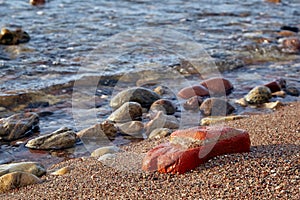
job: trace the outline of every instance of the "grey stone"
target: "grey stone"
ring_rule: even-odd
[[[39,118],[37,114],[33,113],[22,113],[20,114],[16,114],[9,117],[0,119],[0,142],[1,140],[10,141],[15,140],[26,136],[30,134],[34,129],[38,128]]]
[[[176,107],[170,100],[164,99],[160,99],[156,101],[151,105],[150,110],[151,111],[153,112],[162,111],[166,114],[171,115],[175,113],[176,111]]]
[[[135,138],[143,138],[143,136],[142,134],[144,130],[144,124],[142,122],[138,121],[130,121],[132,122],[128,122],[121,124],[117,124],[118,127],[121,133],[131,136]]]
[[[156,93],[148,89],[141,87],[134,87],[136,88],[131,88],[123,91],[119,93],[114,97],[112,98],[110,102],[110,106],[115,109],[119,108],[121,106],[125,103],[130,101],[131,102],[136,102],[140,104],[143,107],[149,108],[153,102],[154,102],[159,99],[160,99],[160,96]]]
[[[135,102],[127,102],[125,103],[111,114],[108,118],[108,120],[113,121],[117,123],[124,123],[130,121],[136,120],[141,118],[142,114],[142,108],[140,104]]]
[[[175,129],[179,128],[179,121],[175,116],[171,115],[166,115],[161,111],[159,111],[155,117],[145,125],[146,133],[148,135],[154,130],[158,128],[164,128]]]
[[[64,127],[52,133],[44,135],[41,136],[28,141],[26,145],[25,146],[29,148],[36,149],[42,149],[46,150],[55,149],[63,149],[71,147],[75,145],[76,141],[76,133],[70,129],[65,127]]]
[[[120,149],[118,147],[114,146],[104,146],[106,147],[101,147],[95,150],[91,153],[91,157],[100,157],[106,154],[111,154],[119,152]]]
[[[204,115],[209,116],[224,116],[229,114],[233,112],[235,109],[232,105],[225,100],[220,98],[208,98],[201,104],[200,109],[200,110]]]

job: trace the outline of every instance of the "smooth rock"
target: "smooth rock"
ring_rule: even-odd
[[[300,92],[299,91],[296,87],[292,86],[287,86],[285,90],[288,95],[295,96],[299,96]]]
[[[161,98],[158,94],[148,89],[141,87],[134,87],[136,88],[131,88],[123,91],[119,93],[111,99],[110,104],[110,106],[114,109],[116,109],[123,105],[124,103],[129,102],[136,102],[140,104],[143,107],[149,108],[152,104],[152,103]]]
[[[270,82],[264,85],[265,86],[269,88],[272,93],[276,92],[281,91],[281,89],[280,85],[277,81],[273,81],[271,82]]]
[[[45,168],[42,164],[35,162],[22,162],[18,163],[13,163],[0,165],[0,176],[4,175],[4,174],[13,172],[18,171],[25,172],[33,174],[37,176],[41,176],[45,174],[46,173],[46,169]]]
[[[223,99],[219,98],[208,98],[201,104],[200,109],[200,110],[204,115],[209,116],[224,116],[232,113],[235,109],[230,103]]]
[[[63,149],[72,147],[75,145],[77,137],[76,133],[70,129],[66,127],[62,127],[64,128],[59,129],[52,133],[40,136],[36,138],[29,140],[25,146],[29,148],[36,149],[42,149],[46,150],[57,149]]]
[[[200,85],[193,85],[195,86],[187,87],[186,87],[180,90],[177,95],[182,98],[184,99],[188,99],[195,96],[209,96],[209,92],[208,91],[204,86]]]
[[[108,120],[118,123],[123,123],[140,119],[142,116],[142,108],[140,104],[135,102],[125,102],[125,103],[111,114],[108,118]]]
[[[241,119],[247,118],[250,116],[246,115],[234,115],[232,116],[214,116],[202,118],[200,123],[202,126],[215,124],[222,123],[229,121],[231,121]]]
[[[63,175],[69,173],[71,170],[71,168],[67,166],[62,168],[61,168],[51,173],[51,175]]]
[[[98,160],[99,161],[103,161],[115,158],[116,156],[116,154],[108,153],[106,154],[105,154],[99,157]]]
[[[121,150],[118,147],[114,146],[104,146],[106,147],[101,147],[95,150],[91,153],[91,157],[100,157],[106,154],[113,154],[118,152]]]
[[[284,98],[286,96],[286,92],[281,90],[281,91],[274,92],[273,91],[272,96]]]
[[[203,102],[203,98],[198,96],[193,96],[195,97],[192,97],[186,101],[183,105],[184,109],[189,110],[191,110],[198,111],[200,106]]]
[[[143,138],[142,132],[143,134],[144,130],[144,124],[142,122],[138,121],[130,121],[132,122],[127,122],[123,124],[117,124],[117,126],[119,129],[121,133],[125,134],[134,138]]]
[[[156,138],[154,139],[159,139],[170,135],[173,132],[168,128],[158,128],[156,129],[155,129],[150,133],[148,138],[151,139]]]
[[[27,185],[40,183],[43,181],[36,176],[30,173],[23,172],[17,171],[19,172],[14,172],[6,174],[0,177],[0,193],[2,193],[12,189],[19,188]]]
[[[154,130],[158,128],[164,128],[175,129],[179,128],[180,121],[179,123],[179,121],[175,116],[171,115],[166,115],[161,111],[159,111],[154,118],[145,125],[146,133],[148,135]]]
[[[210,159],[219,155],[236,153],[249,152],[251,143],[249,135],[246,131],[222,126],[210,126],[208,127],[202,126],[183,130],[179,130],[172,133],[170,137],[170,142],[161,144],[148,151],[143,160],[142,166],[142,170],[151,172],[156,171],[163,173],[181,174],[193,169],[206,162]]]
[[[156,101],[151,105],[150,110],[150,111],[155,112],[161,111],[165,113],[164,114],[172,115],[173,114],[176,112],[176,107],[170,100],[164,99],[160,99]]]
[[[112,140],[116,137],[118,132],[118,128],[115,125],[115,124],[109,121],[104,121],[104,122],[97,124],[88,128],[84,129],[77,133],[77,136],[82,139],[87,138],[85,139],[96,140],[105,140],[105,138]]]
[[[30,0],[29,3],[34,6],[38,6],[43,5],[46,3],[46,0]]]
[[[246,102],[245,98],[242,98],[235,100],[235,103],[241,105],[239,106],[247,107],[248,105],[247,100]]]
[[[26,136],[30,134],[36,129],[38,128],[39,118],[37,114],[33,113],[22,113],[20,114],[16,114],[9,117],[0,119],[0,142],[1,140],[10,141],[15,140]]]
[[[272,109],[276,109],[283,106],[284,104],[282,102],[278,101],[274,102],[272,102],[264,103],[263,106],[265,108]]]
[[[227,95],[231,93],[233,89],[233,85],[228,79],[216,77],[217,78],[211,78],[201,82],[200,84],[206,88],[208,89],[210,95],[218,95],[225,96],[227,93]]]
[[[271,92],[269,88],[265,86],[258,86],[254,88],[244,97],[247,102],[247,103],[252,104],[260,104],[268,102],[271,97],[272,99],[272,95]]]

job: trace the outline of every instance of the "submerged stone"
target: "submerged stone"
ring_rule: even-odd
[[[22,113],[20,114],[16,114],[9,117],[0,119],[0,140],[9,141],[15,140],[26,136],[30,134],[36,129],[38,129],[39,118],[37,114],[33,113]]]
[[[200,84],[207,88],[211,96],[214,95],[218,95],[224,96],[230,94],[233,89],[233,85],[232,84],[228,79],[216,77],[217,78],[211,78],[201,82]]]

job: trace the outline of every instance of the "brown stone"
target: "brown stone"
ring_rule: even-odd
[[[209,116],[222,116],[227,115],[232,113],[235,109],[232,105],[225,100],[220,98],[208,98],[201,104],[200,109],[200,110],[204,115]]]
[[[209,95],[208,91],[204,86],[200,85],[193,85],[195,86],[187,87],[184,88],[178,92],[178,96],[184,99],[188,99],[194,96],[207,96]]]
[[[233,85],[232,84],[228,79],[216,77],[217,78],[211,78],[201,82],[200,84],[204,86],[204,87],[208,89],[210,95],[221,95],[225,96],[225,94],[230,94],[233,89]]]
[[[184,109],[189,110],[191,110],[198,111],[200,106],[203,102],[203,98],[198,96],[194,96],[196,97],[192,97],[186,101],[183,105]]]
[[[277,81],[273,81],[271,82],[270,82],[264,85],[264,86],[268,87],[271,91],[273,93],[281,90],[281,88],[278,82]]]

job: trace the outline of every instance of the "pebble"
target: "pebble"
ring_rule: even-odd
[[[17,188],[22,187],[27,185],[40,183],[43,181],[36,176],[30,173],[17,171],[18,172],[14,172],[6,174],[0,177],[0,193],[6,192],[6,191]]]
[[[52,133],[40,136],[36,138],[29,140],[25,146],[32,149],[42,149],[46,150],[57,149],[63,149],[72,147],[75,145],[77,137],[76,133],[70,129],[66,127],[64,127],[57,130]]]
[[[281,91],[274,92],[273,91],[272,96],[284,98],[286,96],[286,92],[281,90]]]
[[[247,102],[247,103],[252,104],[260,104],[268,102],[271,97],[272,99],[272,95],[271,92],[269,88],[265,86],[258,86],[254,88],[244,97]]]
[[[51,173],[51,175],[63,175],[69,173],[71,170],[71,168],[67,166],[62,168],[61,168],[57,170],[56,171]]]
[[[118,147],[114,146],[104,146],[106,147],[102,147],[98,148],[91,153],[91,157],[100,157],[106,154],[111,154],[119,152],[121,150]]]
[[[203,102],[203,97],[195,96],[193,97],[192,97],[186,101],[183,105],[183,108],[186,110],[191,110],[198,111],[200,106]]]
[[[161,98],[160,95],[159,95],[153,91],[150,90],[142,87],[137,87],[133,88],[127,89],[119,93],[111,99],[110,104],[110,106],[114,109],[116,109],[123,105],[124,103],[129,102],[136,102],[140,104],[143,107],[149,108],[152,104],[152,103]]]
[[[155,129],[150,133],[148,138],[151,139],[159,139],[170,135],[173,132],[168,128],[158,128],[156,129]]]
[[[283,106],[284,104],[282,102],[278,101],[274,102],[268,102],[263,104],[264,109],[265,108],[272,109],[276,109]]]
[[[118,127],[120,132],[128,136],[130,136],[134,138],[143,138],[143,134],[142,134],[144,131],[144,124],[142,122],[138,121],[130,121],[132,122],[128,122],[121,124],[117,124],[117,128]]]
[[[208,91],[204,86],[200,85],[193,85],[195,86],[187,87],[186,87],[180,90],[177,95],[182,98],[184,99],[188,99],[195,96],[209,96],[209,92]]]
[[[233,89],[234,88],[232,83],[227,79],[223,78],[215,77],[216,78],[211,78],[201,82],[200,84],[204,86],[204,87],[208,89],[210,95],[225,96],[227,93],[227,95],[231,93]]]
[[[146,133],[148,135],[154,130],[158,128],[164,128],[175,129],[179,128],[180,121],[179,123],[179,121],[175,116],[171,115],[165,115],[163,112],[159,111],[154,118],[145,125]]]
[[[9,117],[0,119],[0,140],[10,141],[22,138],[23,137],[28,135],[38,128],[39,118],[37,114],[33,113],[22,113],[20,114],[16,114]]]
[[[127,102],[125,103],[111,114],[108,118],[108,120],[118,123],[122,123],[136,120],[140,119],[142,116],[142,108],[140,104],[136,102]]]
[[[208,116],[212,115],[213,116],[222,116],[227,115],[232,113],[235,109],[228,101],[220,98],[208,98],[202,103],[200,107],[200,111],[205,115]]]
[[[151,105],[150,110],[150,111],[155,112],[160,111],[164,112],[164,114],[172,115],[173,114],[176,112],[176,107],[170,100],[164,99],[160,99],[156,101]]]

